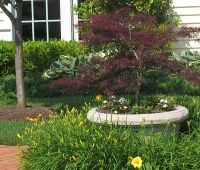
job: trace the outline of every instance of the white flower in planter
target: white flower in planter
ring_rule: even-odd
[[[165,98],[164,103],[168,103],[168,100],[166,99]]]
[[[119,101],[121,104],[125,102],[126,101],[125,98],[121,97],[119,100]]]
[[[104,99],[103,104],[106,104],[107,102],[107,100],[105,100]]]
[[[127,109],[129,107],[125,106],[124,105],[124,109]]]
[[[168,100],[166,99],[162,99],[161,98],[160,103],[166,103],[164,104],[168,103]]]
[[[169,105],[165,104],[164,103],[163,108],[167,108],[168,106]]]
[[[160,103],[163,103],[164,101],[164,99],[160,99]]]
[[[116,110],[113,112],[116,114],[119,112]]]
[[[109,97],[112,99],[116,99],[116,96],[112,95],[114,96]]]

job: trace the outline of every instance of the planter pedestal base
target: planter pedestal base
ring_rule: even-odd
[[[92,108],[87,114],[87,118],[91,121],[96,123],[107,124],[112,124],[124,126],[131,126],[131,129],[132,127],[134,131],[139,131],[143,129],[148,134],[152,132],[161,132],[165,131],[168,133],[174,133],[174,132],[178,133],[180,129],[181,123],[186,120],[189,116],[189,112],[188,109],[182,106],[177,106],[175,110],[171,111],[158,113],[142,114],[119,114],[105,113],[97,112],[98,108]]]

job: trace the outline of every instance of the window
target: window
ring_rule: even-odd
[[[48,41],[49,39],[54,38],[60,39],[61,37],[61,27],[60,6],[60,0],[24,0],[23,2],[22,17],[22,36],[24,40],[46,40]]]

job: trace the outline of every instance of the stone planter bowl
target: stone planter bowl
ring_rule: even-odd
[[[140,130],[145,127],[145,133],[148,133],[153,130],[153,132],[160,132],[164,130],[164,129],[167,130],[167,134],[175,131],[177,133],[179,132],[181,123],[186,120],[189,116],[189,112],[188,109],[182,106],[177,106],[175,110],[171,111],[158,113],[142,114],[119,114],[105,113],[97,112],[98,108],[92,108],[87,114],[87,119],[93,122],[97,123],[106,124],[125,125],[132,126],[133,130],[136,131]],[[171,124],[174,126],[169,126],[167,129],[167,124]]]

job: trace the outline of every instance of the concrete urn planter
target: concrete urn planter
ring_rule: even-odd
[[[159,132],[164,130],[165,128],[167,131],[167,133],[171,133],[172,131],[177,133],[179,132],[181,123],[186,120],[189,116],[189,112],[188,109],[182,106],[177,106],[175,110],[171,111],[158,113],[142,114],[119,114],[105,113],[97,112],[98,108],[92,108],[87,114],[87,119],[88,119],[93,122],[97,123],[106,124],[113,124],[117,125],[126,126],[124,125],[132,126],[133,130],[137,131],[144,127],[145,129],[145,133],[148,133],[153,130],[153,132]],[[174,126],[169,126],[167,129],[166,126],[168,124],[172,124]]]

